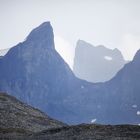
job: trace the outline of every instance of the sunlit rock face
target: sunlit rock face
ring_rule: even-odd
[[[112,50],[100,45],[101,46],[94,46],[82,40],[79,40],[77,43],[75,53],[74,64],[73,69],[76,76],[82,79],[92,82],[104,82],[109,80],[115,76],[116,74],[124,65],[126,63],[120,51],[117,49]]]

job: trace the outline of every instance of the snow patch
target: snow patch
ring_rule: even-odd
[[[95,119],[93,119],[92,118],[91,123],[95,123],[97,121],[96,117]]]
[[[140,111],[137,111],[137,115],[140,115]]]
[[[109,56],[104,56],[104,60],[105,59],[109,61],[111,61],[113,58]]]
[[[137,108],[137,105],[135,103],[133,106],[132,104],[132,108]]]
[[[97,108],[100,109],[101,107],[101,105],[97,105]]]

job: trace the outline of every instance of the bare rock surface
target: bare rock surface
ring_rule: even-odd
[[[4,93],[0,93],[0,132],[5,132],[6,129],[11,132],[15,131],[24,132],[36,132],[48,129],[53,128],[64,126],[64,124],[49,117],[42,112],[37,109],[34,108],[17,100],[16,98],[11,96]]]

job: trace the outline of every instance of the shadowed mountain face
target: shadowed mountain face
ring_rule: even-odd
[[[114,104],[116,103],[120,103],[119,107],[120,105],[121,112],[123,112],[123,118],[126,118],[126,122],[128,118],[127,115],[128,113],[131,117],[131,119],[129,121],[134,122],[140,122],[140,102],[139,104],[140,97],[140,93],[139,95],[140,89],[140,68],[140,49],[136,54],[132,62],[129,63],[125,65],[123,69],[120,70],[114,78],[106,83],[106,88],[109,92],[112,98],[117,98],[115,99],[114,100]],[[113,106],[112,109],[113,111]],[[114,111],[115,113],[115,108]]]
[[[75,52],[74,65],[73,69],[76,76],[82,79],[84,79],[91,82],[104,82],[109,80],[115,76],[116,74],[124,65],[126,63],[120,51],[117,49],[112,50],[107,48],[103,46],[97,46],[95,47],[85,41],[79,40],[77,43]]]
[[[11,49],[9,51],[5,56],[0,59],[0,90],[8,93],[15,96],[19,99],[29,104],[39,108],[54,117],[67,120],[67,115],[65,119],[65,114],[72,114],[73,110],[66,107],[65,102],[67,102],[66,98],[70,98],[69,95],[73,94],[78,91],[72,92],[77,88],[79,88],[79,82],[81,81],[76,78],[68,66],[56,51],[55,52],[53,30],[49,22],[45,22],[31,32],[27,38],[24,42],[19,44]],[[62,118],[63,115],[63,119]]]
[[[68,66],[56,51],[54,45],[54,41],[53,30],[49,22],[45,22],[31,32],[25,41],[12,48],[5,56],[0,59],[0,90],[6,92],[31,105],[40,109],[45,112],[50,116],[57,119],[70,124],[73,124],[85,122],[93,122],[108,124],[114,124],[127,123],[136,124],[140,123],[139,110],[140,105],[139,101],[140,97],[139,95],[140,87],[139,82],[140,77],[139,66],[140,61],[139,60],[140,55],[138,52],[134,59],[134,60],[125,66],[111,81],[101,84],[93,84],[80,79],[76,78]]]

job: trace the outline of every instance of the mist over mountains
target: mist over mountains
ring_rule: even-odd
[[[50,116],[54,118],[70,124],[85,123],[91,123],[94,119],[97,123],[108,124],[118,124],[122,123],[133,124],[140,124],[140,119],[139,115],[140,105],[139,101],[140,97],[139,93],[140,91],[140,82],[139,84],[140,76],[140,63],[140,50],[136,54],[133,61],[125,65],[117,74],[114,78],[107,82],[103,83],[94,84],[80,79],[75,76],[69,67],[61,57],[55,50],[53,30],[50,22],[45,22],[38,27],[33,30],[28,36],[24,42],[20,43],[9,50],[7,54],[0,59],[0,91],[6,92],[31,105],[40,109],[45,112]],[[124,65],[123,59],[121,59],[122,65],[120,66]]]
[[[0,57],[4,56],[8,51],[10,48],[6,48],[8,49],[4,49],[0,50]]]
[[[99,46],[94,46],[82,40],[79,40],[77,43],[75,51],[75,55],[74,62],[73,70],[76,76],[82,79],[92,82],[96,83],[97,82],[104,82],[109,80],[114,77],[119,70],[124,66],[126,62],[123,57],[120,51],[117,49],[112,50],[107,48],[106,47],[101,45]]]

